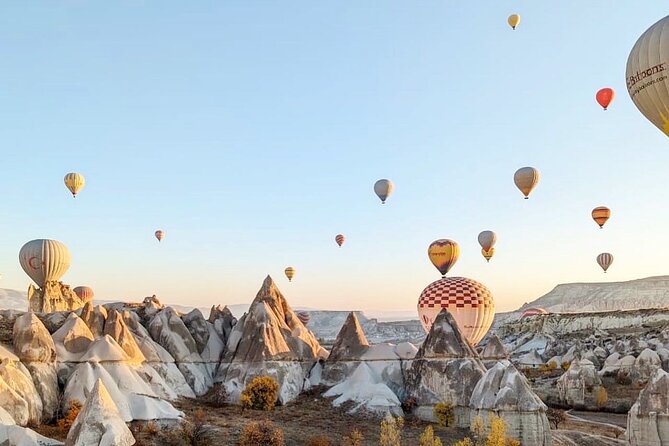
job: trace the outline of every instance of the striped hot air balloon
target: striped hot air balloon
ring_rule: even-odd
[[[310,319],[310,315],[308,312],[302,311],[297,312],[297,314],[298,319],[302,322],[302,324],[306,326],[309,323]]]
[[[486,260],[488,263],[492,257],[493,257],[495,252],[495,248],[491,248],[488,250],[482,249],[481,252],[482,255]]]
[[[74,197],[82,190],[85,185],[85,181],[84,176],[78,173],[71,172],[65,175],[64,180],[65,185]]]
[[[452,314],[462,332],[472,345],[476,345],[485,335],[492,324],[495,312],[495,307],[493,297],[489,290],[482,284],[474,280],[462,277],[446,277],[432,283],[425,288],[419,297],[418,308],[419,317],[424,330],[428,332],[441,310],[445,308]]]
[[[336,235],[335,240],[339,247],[341,247],[345,241],[345,236],[341,234],[337,234],[339,235]]]
[[[440,239],[431,243],[428,248],[428,255],[432,263],[439,271],[442,275],[443,278],[459,259],[460,250],[459,246],[455,241],[448,239]]]
[[[539,181],[540,177],[539,171],[535,168],[531,167],[524,167],[517,170],[514,175],[514,182],[518,189],[522,192],[526,199],[528,199],[531,192],[535,188]]]
[[[546,310],[542,308],[529,308],[523,312],[520,318],[521,319],[531,316],[538,315],[545,315],[550,313]]]
[[[162,230],[156,230],[154,234],[158,241],[161,242],[165,235],[165,232]]]
[[[597,256],[597,262],[604,271],[606,273],[613,261],[613,256],[609,253],[602,253]]]
[[[71,256],[67,247],[59,241],[46,239],[37,239],[27,243],[20,249],[19,256],[19,261],[22,268],[39,287],[43,287],[48,282],[57,281],[68,271],[71,261]]]
[[[295,274],[295,269],[292,267],[287,267],[284,272],[287,278],[291,281]]]
[[[94,293],[93,289],[87,286],[78,286],[73,289],[73,290],[78,297],[83,301],[85,302],[90,301],[92,301],[94,297]]]
[[[598,224],[601,229],[604,225],[610,217],[612,211],[607,207],[602,206],[592,209],[591,215],[594,221]]]

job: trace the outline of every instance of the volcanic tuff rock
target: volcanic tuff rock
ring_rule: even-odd
[[[646,387],[641,391],[637,400],[628,413],[627,424],[627,438],[630,445],[635,446],[661,446],[669,443],[669,374],[659,368],[652,377]]]
[[[86,324],[94,335],[96,337],[104,335],[105,323],[108,316],[108,312],[106,308],[100,305],[94,306],[91,302],[87,302],[82,309],[80,317]]]
[[[546,446],[551,444],[551,433],[546,413],[547,407],[532,390],[526,378],[508,361],[502,360],[490,368],[479,381],[473,391],[470,401],[471,412],[470,416],[472,423],[478,415],[484,420],[486,426],[490,426],[488,420],[492,414],[500,417],[506,422],[508,435],[521,441],[523,446]]]
[[[469,404],[473,390],[479,380],[485,374],[485,369],[480,359],[460,330],[451,314],[443,309],[437,317],[426,339],[418,351],[407,376],[407,396],[415,398],[417,406],[415,413],[419,418],[434,421],[433,408],[437,403],[449,403],[454,406],[455,425],[461,427],[469,427]]]
[[[213,324],[214,328],[225,344],[226,344],[233,327],[238,322],[228,307],[226,306],[222,308],[219,304],[218,306],[212,306],[208,320],[209,322]]]
[[[279,401],[285,403],[295,398],[303,388],[307,373],[318,359],[326,357],[327,353],[319,344],[311,332],[301,323],[269,275],[264,282],[249,310],[236,324],[230,334],[227,345],[227,351],[217,374],[216,381],[223,383],[232,400],[237,401],[243,388],[254,377],[260,375],[269,375],[276,379],[280,386]]]
[[[0,407],[6,409],[17,424],[25,426],[29,424],[40,424],[43,414],[43,404],[29,372],[20,361],[18,357],[2,346],[0,344]]]
[[[28,291],[29,308],[35,312],[48,313],[66,310],[72,311],[83,307],[84,303],[68,285],[55,281],[45,282],[44,288],[36,288],[31,284]]]
[[[575,359],[571,364],[569,368],[557,381],[557,388],[560,400],[570,405],[581,405],[585,403],[586,392],[590,392],[596,386],[601,385],[601,380],[598,375],[593,363],[586,359],[581,360]]]
[[[79,414],[75,420],[68,434],[65,446],[129,446],[134,444],[135,440],[131,432],[121,417],[112,397],[100,379],[98,379],[89,394]]]
[[[494,366],[497,362],[501,360],[505,360],[509,358],[509,354],[506,350],[504,346],[499,338],[496,334],[492,334],[489,338],[488,342],[482,350],[480,356],[487,368]]]
[[[57,412],[59,395],[56,362],[56,351],[52,337],[39,319],[32,312],[28,312],[16,319],[13,330],[14,350],[21,361],[29,371],[43,404],[42,420],[48,421],[54,418]]]

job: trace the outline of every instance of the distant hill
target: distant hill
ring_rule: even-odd
[[[27,296],[25,292],[21,292],[16,290],[6,289],[0,289],[0,309],[8,309],[13,310],[26,311],[28,308]]]
[[[659,276],[622,282],[583,283],[558,284],[554,289],[545,295],[521,307],[517,311],[521,312],[528,308],[537,307],[543,308],[550,312],[594,312],[637,309],[642,308],[669,308],[669,276]]]

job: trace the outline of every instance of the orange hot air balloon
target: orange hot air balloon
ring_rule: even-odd
[[[157,241],[161,242],[165,235],[165,232],[161,230],[157,230],[154,235],[159,240]]]
[[[598,224],[601,229],[604,225],[610,217],[611,211],[609,208],[602,206],[593,209],[591,213],[593,220]]]
[[[615,92],[612,88],[603,88],[599,90],[596,94],[596,100],[603,109],[607,111],[608,106],[611,104],[615,97]]]
[[[455,241],[448,239],[440,239],[430,243],[428,250],[428,256],[435,267],[439,270],[443,278],[457,261],[459,257],[460,251],[459,245]]]
[[[73,290],[76,295],[83,301],[87,302],[93,300],[94,296],[94,292],[93,289],[87,286],[78,286],[73,289]]]
[[[340,234],[337,234],[335,238],[336,243],[341,247],[345,241],[345,239],[344,235]]]

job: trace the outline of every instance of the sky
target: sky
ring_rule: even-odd
[[[492,291],[498,311],[512,310],[566,282],[616,281],[667,274],[665,238],[669,222],[669,140],[638,112],[625,90],[625,64],[631,47],[644,30],[667,14],[667,2],[559,1],[398,1],[368,2],[258,1],[9,1],[0,2],[0,273],[0,287],[25,290],[30,282],[18,263],[19,248],[33,238],[54,238],[69,246],[73,265],[63,278],[67,284],[93,286],[98,299],[138,300],[155,293],[163,302],[202,306],[250,302],[269,273],[294,307],[383,311],[413,311],[422,288],[441,276],[427,259],[427,245],[437,238],[451,238],[461,245],[461,257],[450,274],[478,279]],[[528,201],[513,185],[513,172],[522,166],[535,166],[543,177]],[[498,233],[495,257],[489,264],[481,257],[476,235],[487,228]],[[75,200],[62,184],[64,174],[82,172],[88,184]],[[384,206],[371,190],[379,178],[391,178],[397,189]],[[590,209],[601,204],[612,208],[612,218],[601,231],[590,218]],[[597,89],[612,86],[618,95],[607,112],[594,102]],[[606,275],[594,261],[605,250],[616,259]],[[521,25],[513,32],[505,21],[512,12],[522,15]],[[298,271],[290,284],[282,272],[289,264]],[[348,239],[341,249],[333,241],[340,232]],[[167,233],[161,244],[152,235],[157,228]]]

